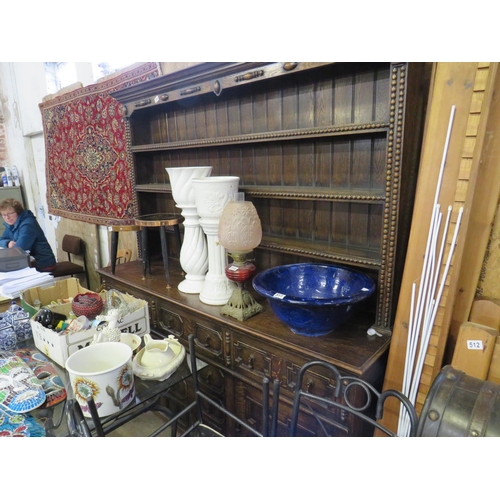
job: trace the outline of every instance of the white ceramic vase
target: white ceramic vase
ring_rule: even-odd
[[[220,244],[218,236],[219,220],[225,205],[238,190],[239,182],[239,177],[233,176],[216,176],[192,180],[197,210],[200,217],[200,223],[207,237],[209,262],[207,274],[199,297],[202,302],[211,305],[224,305],[229,300],[236,285],[227,279],[225,272],[228,260],[226,249]]]
[[[76,399],[80,406],[85,417],[92,417],[86,401],[89,396],[93,397],[99,417],[111,415],[121,410],[130,404],[135,399],[135,390],[132,363],[132,351],[130,347],[120,342],[104,342],[90,345],[71,354],[65,362],[65,368],[69,373],[72,389]]]
[[[177,207],[181,208],[181,213],[184,218],[184,236],[180,252],[180,266],[186,274],[184,280],[179,283],[178,288],[181,292],[193,294],[200,293],[202,289],[208,267],[208,251],[206,238],[200,225],[198,212],[196,207],[192,180],[209,176],[212,170],[212,166],[196,166],[192,167],[176,167],[166,168],[170,181],[173,197]]]

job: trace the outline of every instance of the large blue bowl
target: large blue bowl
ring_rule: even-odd
[[[256,275],[253,280],[253,287],[258,293],[267,298],[270,305],[275,314],[295,333],[306,336],[321,336],[331,333],[347,320],[356,304],[372,295],[375,290],[375,283],[369,276],[363,273],[334,265],[304,263],[279,266],[271,268]]]

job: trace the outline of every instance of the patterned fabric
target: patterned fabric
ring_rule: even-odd
[[[39,104],[42,115],[46,152],[47,201],[50,213],[71,219],[101,225],[133,224],[137,211],[137,202],[133,187],[130,151],[128,147],[128,127],[124,114],[124,106],[111,97],[109,93],[144,82],[160,75],[159,63],[145,63],[108,80],[81,88]]]

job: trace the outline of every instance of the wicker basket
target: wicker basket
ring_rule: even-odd
[[[85,293],[83,294],[79,294],[74,297],[72,304],[72,309],[76,316],[85,316],[90,319],[94,318],[102,312],[104,305],[103,301],[98,293]]]

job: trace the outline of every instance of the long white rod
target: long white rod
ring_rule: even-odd
[[[428,234],[428,239],[427,241],[421,278],[418,292],[416,316],[412,337],[413,343],[410,350],[411,366],[413,366],[415,357],[416,345],[421,327],[424,305],[424,301],[423,299],[426,295],[429,278],[428,277],[432,247],[431,247],[436,223],[439,217],[438,216],[439,205],[436,205],[433,210],[433,216],[431,220],[431,227]]]
[[[458,233],[460,228],[461,222],[463,215],[463,207],[460,207],[457,218],[454,234],[451,244],[450,253],[449,253],[444,273],[447,275],[449,271],[449,267],[451,266],[451,262],[453,254],[455,249],[456,241],[458,237]],[[435,318],[439,305],[445,284],[446,279],[443,277],[437,297],[436,302],[434,307],[433,318]]]
[[[413,333],[413,313],[415,305],[416,284],[415,281],[412,285],[409,322],[408,327],[408,335],[407,342],[402,389],[402,393],[406,395],[409,391],[411,384],[411,378],[412,366],[410,366],[410,355],[409,357],[410,345],[413,340],[410,338]],[[404,430],[408,416],[404,410],[404,406],[401,402],[398,423],[398,436],[405,437],[405,432]]]
[[[432,316],[427,329],[423,334],[423,338],[421,344],[421,348],[419,353],[419,357],[417,361],[416,377],[414,379],[410,393],[409,399],[414,405],[416,398],[417,392],[420,380],[424,361],[431,334],[434,321],[440,302],[454,252],[463,212],[463,207],[461,207],[459,211],[450,250],[448,256],[444,272],[442,278],[439,291],[435,301]]]
[[[445,250],[446,246],[446,242],[448,234],[452,211],[452,207],[451,204],[448,208],[447,215],[443,231],[440,249],[433,281],[431,288],[433,292],[432,293],[432,298],[431,302],[435,302],[435,294],[437,287],[438,280],[441,269],[441,265]],[[429,307],[429,314],[424,323],[424,331],[429,327],[429,321],[431,320],[433,307]]]
[[[420,334],[422,318],[423,316],[427,317],[429,313],[426,308],[428,307],[426,298],[427,294],[428,283],[432,277],[431,272],[433,258],[435,254],[436,236],[439,231],[439,227],[442,214],[438,214],[439,206],[434,207],[430,231],[425,254],[422,275],[420,281],[419,294],[417,302],[416,319],[416,325],[413,320],[416,283],[412,284],[412,293],[410,311],[409,333],[407,343],[402,391],[404,395],[409,395],[411,389],[414,372],[415,360]],[[398,435],[402,436],[406,436],[408,429],[408,416],[401,405],[399,414]]]
[[[444,170],[446,162],[451,134],[454,118],[456,107],[455,105],[452,105],[446,139],[445,142],[438,180],[436,189],[434,203],[434,207],[438,203]]]
[[[437,183],[429,233],[426,246],[426,252],[424,256],[424,264],[422,274],[424,281],[427,271],[428,252],[429,250],[431,237],[436,220],[436,214],[439,208],[437,208],[441,187],[449,146],[456,107],[454,104],[451,109],[448,127],[439,174]],[[414,336],[418,336],[421,318],[419,317],[422,312],[422,306],[420,302],[422,295],[422,281],[419,289],[419,297],[417,301],[417,326],[409,334],[407,342],[414,342]],[[405,360],[405,367],[410,365],[410,360]],[[414,294],[414,290],[412,288],[412,294]],[[400,413],[400,419],[401,417],[402,407]],[[409,394],[403,393],[407,396]]]

